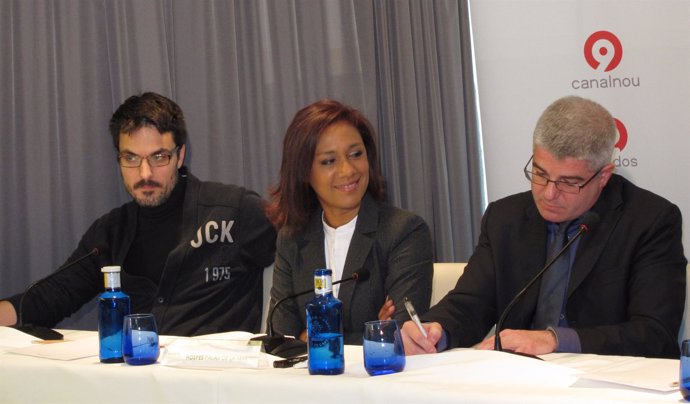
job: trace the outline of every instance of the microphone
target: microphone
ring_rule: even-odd
[[[255,337],[250,340],[255,341],[261,341],[264,352],[285,358],[303,354],[307,352],[306,344],[302,341],[298,339],[286,337],[273,331],[273,315],[277,307],[281,305],[285,301],[314,292],[313,288],[289,295],[278,300],[268,313],[267,320],[267,334],[264,336]],[[332,283],[334,285],[352,281],[357,282],[362,282],[369,279],[370,273],[368,269],[363,269],[353,273],[352,276]]]
[[[560,251],[551,258],[545,265],[527,284],[523,289],[519,291],[506,307],[499,318],[498,322],[496,323],[494,349],[496,351],[502,351],[500,336],[500,332],[507,316],[515,304],[523,297],[533,284],[537,282],[543,275],[572,244],[584,233],[592,230],[600,220],[600,216],[595,212],[590,211],[584,214],[582,222],[578,231],[563,247]],[[524,356],[536,357],[533,355],[518,353]]]
[[[21,296],[17,312],[18,321],[14,328],[27,334],[46,340],[62,340],[64,336],[60,333],[47,327],[37,326],[30,324],[24,324],[24,302],[27,295],[33,288],[41,282],[49,277],[57,274],[81,262],[90,257],[102,254],[106,250],[104,247],[96,246],[86,254],[74,260],[63,265],[46,278],[42,278],[32,283]]]

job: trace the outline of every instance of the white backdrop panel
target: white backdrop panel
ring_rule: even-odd
[[[604,105],[624,127],[627,141],[616,150],[616,171],[640,186],[669,199],[680,207],[684,216],[684,247],[690,247],[687,222],[690,218],[690,161],[687,157],[690,144],[690,1],[684,0],[471,0],[471,8],[486,164],[488,201],[530,188],[521,171],[531,153],[531,135],[537,119],[546,106],[561,96],[572,94],[592,99]]]

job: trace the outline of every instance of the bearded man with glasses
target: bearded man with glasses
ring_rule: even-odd
[[[92,224],[67,262],[74,262],[96,248],[98,253],[56,272],[32,285],[27,291],[0,302],[0,325],[27,324],[52,327],[103,291],[102,265],[120,265],[122,290],[131,297],[131,312],[136,313],[154,313],[160,334],[190,336],[237,330],[259,332],[261,316],[263,268],[273,263],[276,233],[263,211],[264,201],[254,192],[237,186],[201,181],[192,175],[185,166],[187,131],[182,110],[171,99],[150,92],[128,98],[113,114],[109,125],[124,186],[133,200],[101,217]]]
[[[507,315],[500,334],[503,349],[534,355],[556,352],[567,352],[677,358],[679,354],[678,335],[684,307],[686,262],[682,244],[682,217],[677,206],[615,174],[612,161],[617,132],[614,120],[607,110],[590,100],[572,96],[558,99],[546,109],[537,123],[533,137],[533,153],[523,170],[532,190],[490,203],[484,215],[478,244],[455,288],[422,317],[428,337],[424,336],[413,322],[406,322],[402,328],[406,354],[429,353],[457,347],[495,348],[495,336],[489,331],[513,299],[532,279],[537,279]],[[584,217],[594,211],[600,219],[597,227],[575,240],[561,257],[547,251],[559,251],[567,240],[578,232]],[[555,262],[540,279],[534,277],[552,256]]]

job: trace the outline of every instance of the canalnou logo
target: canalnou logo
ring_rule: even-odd
[[[571,87],[575,90],[640,87],[640,76],[627,76],[622,77],[612,75],[611,72],[618,67],[622,60],[623,54],[623,47],[621,42],[617,36],[609,31],[602,30],[593,33],[585,40],[584,47],[584,56],[586,63],[598,73],[595,77],[575,79],[571,81]]]
[[[622,60],[623,52],[622,44],[616,35],[608,31],[597,31],[589,36],[584,45],[584,55],[587,62],[593,69],[608,72],[616,68]]]

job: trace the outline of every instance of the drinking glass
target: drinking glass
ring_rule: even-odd
[[[155,363],[159,356],[159,342],[156,324],[153,314],[131,314],[125,316],[123,323],[123,354],[125,362],[131,365],[145,365]]]
[[[682,340],[681,349],[679,383],[679,387],[682,395],[685,400],[690,400],[690,339],[686,340]]]
[[[392,320],[366,322],[364,326],[363,345],[364,366],[368,374],[372,376],[388,374],[402,371],[406,364],[403,344],[399,328],[396,321]]]

